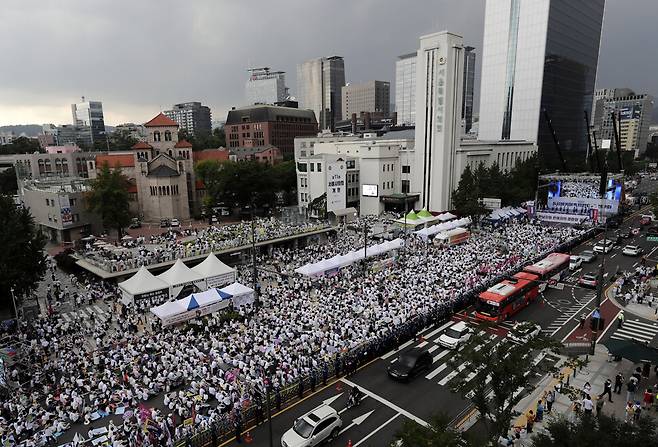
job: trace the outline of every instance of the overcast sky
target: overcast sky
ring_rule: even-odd
[[[394,64],[396,56],[416,50],[419,35],[446,29],[463,35],[465,43],[482,49],[484,0],[175,0],[0,0],[0,56],[0,124],[70,123],[70,105],[82,96],[103,102],[106,123],[143,122],[177,102],[199,100],[211,107],[214,120],[224,120],[229,107],[244,104],[244,85],[247,67],[267,66],[287,72],[287,85],[296,93],[296,64],[312,57],[338,55],[344,56],[348,83],[376,79],[394,82]],[[608,0],[606,6],[597,85],[607,87],[626,86],[658,97],[658,53],[657,0]]]

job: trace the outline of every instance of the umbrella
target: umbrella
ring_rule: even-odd
[[[627,359],[635,363],[647,362],[654,363],[658,363],[658,349],[648,345],[631,340],[615,339],[609,339],[604,343],[611,354]]]

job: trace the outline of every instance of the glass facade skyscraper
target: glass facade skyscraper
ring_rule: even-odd
[[[548,112],[564,153],[587,151],[587,131],[583,111],[591,113],[605,0],[589,0],[585,2],[566,0],[487,0],[486,4],[482,70],[479,135],[479,140],[524,140],[537,142],[541,156],[548,165],[553,165],[557,157],[552,137],[543,116],[544,109]]]
[[[297,78],[299,107],[313,110],[316,115],[320,129],[333,129],[335,123],[342,119],[341,94],[342,88],[345,84],[345,78],[344,59],[338,55],[333,57],[311,59],[297,66]]]
[[[412,53],[399,56],[396,62],[395,99],[395,104],[397,115],[397,123],[403,125],[415,125],[415,118],[416,70],[416,53]]]
[[[98,142],[105,142],[106,138],[102,102],[98,101],[86,101],[82,96],[82,103],[71,104],[73,125],[79,127],[85,131],[90,133],[87,139],[92,145]]]
[[[464,133],[468,133],[472,127],[473,115],[474,84],[475,82],[475,61],[476,57],[475,48],[470,46],[464,46],[464,75],[463,88],[462,111],[462,117],[464,124]]]

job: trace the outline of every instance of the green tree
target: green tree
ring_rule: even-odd
[[[11,167],[0,172],[0,194],[8,195],[12,195],[17,193],[18,187],[17,182],[16,171],[14,167]]]
[[[180,129],[178,135],[179,140],[185,140],[191,143],[194,151],[209,149],[213,149],[221,147],[226,147],[226,140],[224,130],[216,127],[211,133],[203,132],[198,132],[194,135],[189,134],[186,129]]]
[[[484,214],[486,210],[482,204],[478,200],[479,197],[476,179],[469,165],[467,166],[461,177],[457,188],[453,193],[452,199],[454,208],[456,208],[462,214],[473,217],[474,221],[478,219],[480,215]]]
[[[96,179],[92,180],[91,189],[86,198],[88,209],[101,217],[103,224],[106,228],[112,228],[117,230],[118,238],[122,235],[123,228],[129,224],[131,217],[129,206],[128,180],[122,173],[120,169],[111,169],[106,162],[102,167]]]
[[[46,239],[37,228],[33,218],[27,209],[16,205],[10,196],[0,195],[0,225],[2,229],[0,233],[0,243],[3,249],[0,253],[0,306],[4,309],[10,309],[13,314],[12,291],[18,301],[34,290],[46,271],[46,266],[44,248]]]
[[[207,161],[199,163],[195,169],[197,174],[206,186],[208,195],[207,204],[212,205],[222,203],[232,206],[249,207],[253,199],[256,207],[271,207],[275,204],[277,184],[272,166],[255,161],[242,161],[238,162],[226,161],[220,163]]]
[[[532,352],[541,349],[558,348],[556,342],[540,336],[522,344],[500,342],[494,345],[489,344],[490,340],[488,336],[478,334],[471,338],[468,344],[449,361],[454,370],[461,369],[462,373],[452,382],[451,389],[470,398],[479,412],[479,416],[487,428],[487,433],[494,439],[507,434],[513,417],[515,405],[524,397],[523,393],[517,393],[517,390],[532,388],[531,378],[540,370],[540,365],[534,364]]]
[[[657,217],[658,215],[658,193],[654,192],[649,195],[649,203],[653,212]]]
[[[447,447],[459,447],[464,445],[464,441],[460,433],[451,427],[449,418],[445,414],[437,413],[430,419],[430,425],[426,427],[412,420],[405,420],[401,428],[395,435],[395,439],[401,441],[400,447],[434,447],[438,446]]]
[[[44,152],[41,148],[37,139],[32,138],[22,137],[17,138],[13,139],[12,143],[2,146],[2,153],[7,154],[21,154],[37,152]]]
[[[504,202],[505,205],[517,205],[524,201],[534,199],[535,194],[537,187],[538,176],[537,165],[537,157],[533,156],[523,161],[517,159],[515,166],[509,174],[506,185],[506,199]]]
[[[536,447],[558,447],[567,446],[590,447],[620,447],[653,446],[658,445],[658,434],[655,418],[646,415],[634,424],[628,424],[614,417],[603,413],[597,417],[586,414],[582,414],[574,420],[569,420],[563,416],[551,420],[547,420],[545,424],[545,431],[539,432],[533,436],[531,446]]]
[[[289,161],[284,161],[274,165],[271,170],[276,184],[277,191],[283,193],[284,202],[288,205],[296,204],[297,194],[297,187],[296,164],[294,160]]]

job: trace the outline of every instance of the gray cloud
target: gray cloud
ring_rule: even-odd
[[[287,83],[294,95],[296,64],[308,58],[338,54],[345,58],[347,80],[353,82],[371,79],[394,80],[395,56],[416,50],[419,35],[445,29],[464,35],[465,42],[481,50],[484,0],[357,0],[320,1],[316,0],[253,0],[246,2],[235,0],[156,1],[2,0],[3,26],[0,30],[0,51],[4,61],[0,76],[0,124],[27,122],[69,122],[69,104],[82,95],[103,101],[107,122],[144,121],[175,102],[199,100],[211,106],[215,119],[223,119],[230,106],[243,104],[243,88],[248,66],[267,66],[287,72]],[[653,44],[657,33],[650,20],[658,15],[658,3],[651,0],[634,0],[633,9],[621,0],[608,0],[604,29],[599,85],[613,86],[622,85],[653,93],[658,92]]]

